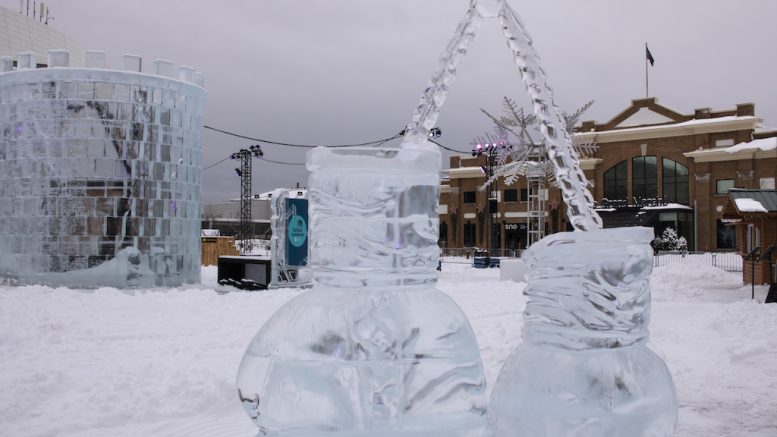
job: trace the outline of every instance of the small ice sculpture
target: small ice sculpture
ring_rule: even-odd
[[[670,436],[676,423],[676,398],[671,376],[664,362],[646,347],[650,309],[649,277],[652,269],[651,228],[632,227],[583,232],[569,232],[553,234],[532,245],[524,256],[530,268],[529,283],[525,293],[530,299],[524,313],[523,343],[507,358],[492,392],[489,414],[492,436],[536,436],[540,437],[589,436]]]
[[[310,209],[311,262],[315,288],[296,297],[274,314],[255,336],[240,365],[237,382],[239,396],[248,415],[253,419],[263,436],[414,436],[435,437],[481,436],[485,428],[485,380],[476,340],[465,316],[451,299],[434,288],[439,250],[437,245],[440,154],[434,150],[361,148],[343,149],[317,148],[308,154]]]

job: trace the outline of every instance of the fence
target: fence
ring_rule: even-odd
[[[671,264],[686,263],[706,263],[724,270],[734,272],[741,272],[743,268],[742,256],[738,253],[734,252],[659,252],[654,257],[654,266],[657,267]],[[519,258],[524,250],[496,249],[489,251],[482,250],[475,248],[447,248],[442,250],[440,260],[442,263],[465,264],[472,264],[475,257],[485,256],[488,251],[492,257],[511,258]]]
[[[508,258],[519,258],[524,250],[516,249],[496,249],[486,250],[475,248],[446,248],[441,250],[440,260],[442,263],[465,264],[473,264],[474,257],[485,257],[488,253],[491,257]]]
[[[702,263],[709,264],[727,271],[737,272],[741,272],[743,267],[742,256],[736,252],[659,252],[654,257],[654,266],[657,267],[671,264],[686,263]]]

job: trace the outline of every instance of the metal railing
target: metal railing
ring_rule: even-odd
[[[524,250],[516,249],[493,249],[489,250],[474,248],[446,248],[441,250],[440,262],[444,263],[467,264],[473,264],[474,257],[483,257],[489,254],[491,257],[508,258],[519,258]]]
[[[736,252],[686,252],[669,251],[665,252],[658,252],[654,257],[654,266],[657,267],[671,264],[686,263],[703,263],[711,265],[727,271],[736,272],[741,272],[743,267],[742,256]]]

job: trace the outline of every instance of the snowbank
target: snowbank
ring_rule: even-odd
[[[23,436],[253,436],[257,432],[237,402],[234,385],[235,372],[246,346],[259,326],[278,308],[300,291],[244,292],[216,293],[216,268],[204,268],[201,287],[137,290],[132,293],[108,288],[86,291],[40,287],[0,287],[0,420],[0,435]],[[777,305],[765,305],[750,301],[750,288],[742,285],[740,274],[727,273],[707,265],[682,264],[656,268],[652,280],[654,297],[650,347],[666,360],[675,377],[680,405],[680,421],[676,436],[775,436],[777,403],[777,374],[773,371],[777,356]],[[438,287],[454,298],[470,319],[479,342],[489,384],[493,383],[505,358],[520,342],[525,283],[499,282],[499,269],[473,269],[467,265],[444,264]],[[761,300],[766,288],[758,288]]]

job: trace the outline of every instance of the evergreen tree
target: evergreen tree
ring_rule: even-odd
[[[686,239],[683,237],[679,236],[673,228],[669,227],[663,231],[662,235],[655,238],[651,243],[651,245],[655,252],[664,251],[687,251],[688,247]]]

